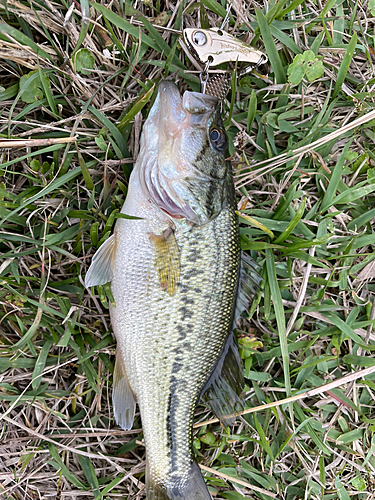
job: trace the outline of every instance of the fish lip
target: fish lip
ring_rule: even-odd
[[[157,98],[159,102],[159,118],[166,121],[166,118],[172,119],[173,118],[172,114],[174,113],[177,120],[183,120],[186,114],[186,112],[190,114],[204,114],[211,111],[213,112],[218,106],[219,101],[217,97],[192,91],[185,91],[182,96],[176,84],[170,80],[162,80],[159,85]],[[167,125],[170,125],[169,120]]]
[[[185,119],[186,112],[183,108],[183,100],[179,90],[175,83],[169,80],[165,80],[159,83],[157,99],[159,100],[159,106],[158,115],[160,128],[166,137],[174,134],[179,127],[177,126]]]
[[[166,92],[172,94],[181,101],[181,96],[177,86],[173,81],[169,80],[164,80],[159,83],[158,92],[160,94],[162,94]]]

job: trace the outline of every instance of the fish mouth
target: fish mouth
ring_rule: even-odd
[[[218,100],[216,97],[196,92],[186,91],[182,97],[176,84],[169,80],[164,80],[159,85],[157,100],[159,127],[163,134],[164,138],[168,140],[185,127],[204,125],[204,118],[209,114],[214,112],[218,105]]]
[[[144,128],[143,147],[148,150],[139,164],[140,182],[144,191],[155,205],[173,219],[186,219],[194,223],[199,223],[201,219],[199,203],[192,200],[190,188],[195,179],[202,179],[205,183],[205,174],[199,171],[196,165],[197,152],[203,144],[203,138],[207,143],[207,129],[208,123],[217,107],[218,99],[214,97],[196,92],[186,91],[182,97],[176,84],[169,80],[164,80],[159,85],[157,96],[148,116]]]
[[[179,113],[182,108],[182,98],[179,90],[175,83],[169,80],[165,80],[160,82],[158,90],[158,96],[160,100],[160,105],[161,111],[168,113],[173,112]]]
[[[162,134],[164,140],[171,139],[180,130],[181,124],[186,120],[186,112],[183,107],[182,98],[178,88],[172,81],[164,80],[159,85],[157,98],[158,104],[157,106],[158,110],[158,124],[159,130]]]
[[[186,121],[186,112],[183,107],[183,100],[177,86],[171,80],[164,80],[159,85],[157,97],[149,116],[154,122],[159,136],[157,150],[157,162],[156,169],[151,171],[147,184],[149,192],[154,202],[161,210],[174,219],[181,219],[186,217],[185,211],[189,211],[189,216],[195,216],[189,210],[188,206],[181,207],[182,200],[178,199],[171,183],[160,175],[160,164],[166,165],[171,161],[174,139],[180,132],[181,128]]]

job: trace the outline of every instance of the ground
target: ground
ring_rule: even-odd
[[[243,65],[225,64],[216,69],[231,76],[231,86],[222,108],[237,190],[242,246],[259,264],[264,283],[237,332],[244,362],[246,410],[230,428],[223,429],[203,405],[197,410],[194,449],[212,495],[218,498],[343,499],[375,499],[375,416],[373,408],[375,393],[374,329],[375,259],[375,185],[374,34],[375,2],[284,0],[266,2],[232,2],[227,32],[267,54],[269,62],[240,77]],[[126,194],[129,174],[139,149],[140,131],[160,80],[171,74],[182,90],[199,90],[199,71],[204,67],[189,54],[179,35],[186,27],[220,27],[229,5],[211,0],[197,2],[153,0],[120,2],[0,1],[0,303],[0,493],[3,499],[144,499],[145,452],[139,415],[132,430],[124,433],[114,422],[111,400],[115,346],[108,314],[109,287],[87,291],[82,283],[94,251],[110,234]],[[313,388],[319,388],[283,404],[271,404]],[[336,382],[323,390],[320,385]]]

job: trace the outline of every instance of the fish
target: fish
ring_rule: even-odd
[[[127,195],[113,234],[96,252],[85,278],[85,286],[89,287],[110,282],[114,303],[110,308],[111,321],[117,344],[113,386],[114,419],[126,431],[132,427],[137,402],[139,407],[146,450],[146,492],[148,500],[211,500],[210,494],[194,457],[192,426],[196,406],[201,399],[209,406],[224,425],[233,423],[235,413],[242,410],[243,370],[233,331],[238,303],[251,296],[255,281],[245,269],[241,257],[239,231],[231,166],[226,160],[227,138],[220,115],[220,103],[216,97],[186,90],[182,97],[176,84],[165,79],[159,85],[156,97],[143,127],[138,158],[130,177]],[[240,286],[244,276],[250,276],[246,286]]]

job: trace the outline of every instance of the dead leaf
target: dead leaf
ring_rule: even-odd
[[[357,283],[361,281],[366,281],[375,278],[375,259],[374,259],[365,266],[354,281],[354,283]]]

